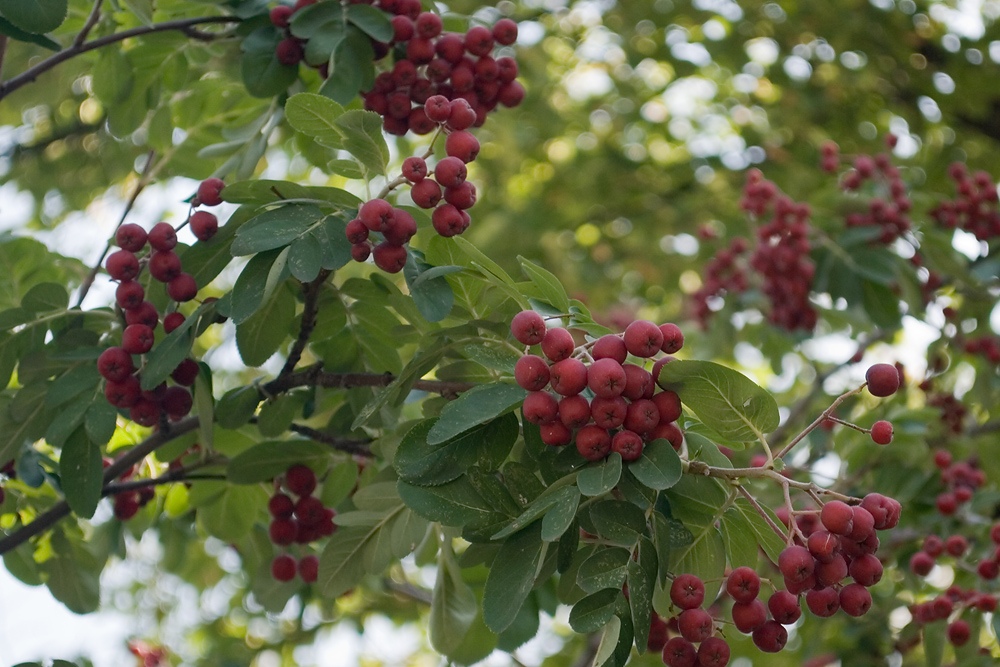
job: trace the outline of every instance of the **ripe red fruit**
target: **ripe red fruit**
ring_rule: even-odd
[[[963,555],[968,548],[968,542],[964,536],[958,535],[953,535],[948,537],[945,543],[945,549],[951,556],[959,557]]]
[[[478,56],[486,55],[491,52],[494,46],[494,40],[491,30],[483,26],[474,26],[467,31],[464,42],[465,48],[470,54]]]
[[[657,326],[651,322],[643,320],[637,320],[628,325],[624,333],[623,338],[627,351],[635,356],[647,358],[655,355],[660,349],[663,343],[663,334]]]
[[[143,354],[147,352],[152,348],[154,341],[154,333],[152,328],[142,324],[134,324],[126,327],[122,336],[122,347],[127,354]]]
[[[448,121],[452,108],[451,102],[444,95],[433,95],[426,100],[424,104],[425,112],[429,119],[437,123],[442,123]]]
[[[964,619],[958,619],[947,625],[947,636],[950,643],[955,646],[961,646],[968,642],[971,632],[969,624]]]
[[[198,240],[205,242],[211,239],[218,232],[218,218],[212,213],[205,211],[196,211],[191,216],[189,221],[192,232]]]
[[[781,651],[784,647],[787,641],[787,631],[781,624],[774,620],[770,620],[765,622],[759,627],[753,631],[752,639],[755,645],[762,651],[770,653],[776,653]]]
[[[757,598],[760,588],[760,579],[756,571],[749,567],[745,566],[740,566],[733,570],[727,578],[726,589],[729,595],[738,603],[747,603],[752,601]]]
[[[268,509],[271,516],[276,519],[287,519],[291,518],[294,510],[294,502],[288,495],[281,493],[277,493],[269,499],[268,505]]]
[[[466,210],[474,206],[477,199],[477,191],[475,187],[471,182],[466,181],[455,187],[445,188],[443,195],[444,200],[450,204],[461,210]]]
[[[543,318],[536,311],[524,310],[515,315],[511,322],[511,332],[515,339],[525,345],[533,345],[541,343],[546,333],[546,326]]]
[[[869,392],[874,396],[881,397],[889,396],[896,392],[899,387],[899,373],[894,365],[882,363],[872,365],[866,372],[866,380]]]
[[[653,612],[650,623],[650,628],[647,641],[647,649],[651,652],[661,652],[666,644],[669,635],[668,624],[657,614]]]
[[[140,398],[142,392],[140,383],[137,377],[133,376],[129,376],[121,381],[114,381],[108,380],[105,385],[104,394],[109,404],[119,408],[129,408],[136,404]]]
[[[682,636],[692,642],[697,643],[703,641],[712,635],[714,631],[714,623],[710,614],[705,610],[698,608],[689,608],[682,611],[678,618],[678,628]]]
[[[865,614],[870,608],[872,604],[872,598],[870,592],[863,586],[857,583],[853,583],[844,587],[840,592],[840,603],[841,607],[847,614],[855,617],[859,617]]]
[[[682,410],[681,403],[678,393],[668,390],[664,390],[653,395],[651,399],[658,411],[660,423],[667,423],[676,421],[681,416]]]
[[[640,366],[633,364],[623,364],[622,367],[625,372],[626,378],[625,388],[622,394],[624,397],[632,401],[645,398],[646,399],[652,398],[655,387],[650,373]]]
[[[815,588],[806,592],[806,603],[810,611],[815,615],[819,617],[828,617],[833,615],[840,607],[839,595],[836,589],[831,587]]]
[[[125,521],[131,519],[138,511],[140,507],[138,500],[138,494],[134,493],[123,492],[116,495],[114,499],[114,516],[121,521]]]
[[[814,572],[815,562],[809,550],[801,546],[793,545],[787,547],[780,553],[778,563],[779,569],[786,580],[796,583],[804,582]]]
[[[193,359],[187,358],[178,365],[171,374],[171,378],[177,383],[184,386],[189,386],[193,385],[200,370],[198,364]]]
[[[296,503],[294,513],[300,524],[311,527],[317,526],[325,518],[325,507],[320,499],[307,495],[303,495],[303,497]]]
[[[193,399],[191,394],[188,389],[180,386],[171,386],[165,390],[161,402],[162,408],[172,420],[178,420],[189,414],[193,406]]]
[[[283,5],[278,5],[270,10],[269,17],[273,26],[280,28],[287,28],[289,19],[294,12],[294,10],[291,6]]]
[[[393,218],[389,224],[383,229],[383,235],[386,242],[392,245],[401,246],[408,242],[417,232],[417,224],[414,218],[407,211],[400,209],[395,209]]]
[[[767,606],[774,620],[784,625],[788,625],[796,622],[801,615],[801,610],[799,604],[798,597],[784,590],[778,590],[773,593],[768,600]]]
[[[478,140],[474,135],[467,131],[462,130],[460,131],[455,131],[448,135],[445,144],[445,149],[448,156],[457,157],[465,163],[471,162],[475,160],[480,150],[480,145]]]
[[[147,232],[140,225],[132,223],[122,224],[117,230],[115,237],[116,243],[120,248],[134,253],[142,250],[146,244],[147,238]]]
[[[867,539],[874,531],[874,526],[875,520],[872,514],[862,506],[852,506],[852,528],[847,537],[856,542],[861,542]]]
[[[440,185],[447,188],[456,187],[465,182],[468,172],[465,162],[458,158],[449,156],[440,160],[435,167],[434,172],[434,177]]]
[[[724,639],[717,637],[709,637],[702,642],[698,650],[698,664],[702,667],[724,667],[728,664],[731,654],[729,645]]]
[[[193,275],[182,272],[167,283],[167,292],[169,297],[178,302],[184,302],[192,300],[197,296],[198,287]]]
[[[835,553],[828,562],[818,562],[815,568],[815,574],[818,584],[825,586],[833,586],[840,583],[847,576],[849,571],[849,567],[845,558],[841,553]]]
[[[663,342],[660,349],[667,354],[673,354],[680,350],[683,346],[684,340],[684,336],[681,330],[676,324],[670,323],[666,323],[659,326],[659,330],[663,336]]]
[[[587,387],[588,379],[588,370],[585,364],[578,359],[572,357],[556,363],[550,367],[550,382],[552,389],[562,396],[569,396],[578,394]]]
[[[468,101],[462,98],[457,98],[449,103],[449,111],[446,120],[446,124],[448,128],[454,131],[458,131],[465,130],[474,125],[477,118],[476,111]]]
[[[293,557],[287,554],[281,554],[272,560],[271,570],[273,578],[278,581],[283,582],[288,582],[295,578],[297,567],[297,562]]]
[[[372,231],[381,232],[394,215],[394,209],[388,201],[378,198],[366,202],[359,208],[358,217],[367,228]]]
[[[767,619],[767,611],[763,603],[758,599],[754,599],[749,602],[735,602],[731,611],[733,621],[739,631],[743,633],[748,633],[752,632],[764,624]]]
[[[854,513],[850,506],[843,502],[838,500],[833,500],[825,504],[822,509],[820,515],[821,521],[826,529],[832,533],[845,536],[850,535],[853,528],[853,521]]]
[[[345,235],[348,241],[352,244],[357,244],[365,242],[369,237],[369,229],[361,219],[355,218],[348,222],[345,228]]]
[[[142,395],[129,409],[129,418],[133,421],[142,426],[150,427],[156,424],[159,420],[161,412],[159,405],[153,400]]]
[[[141,284],[133,280],[121,282],[116,289],[116,303],[124,310],[137,307],[143,302],[145,295],[145,291]]]
[[[291,66],[296,65],[303,60],[305,53],[302,43],[294,37],[287,37],[278,42],[275,48],[275,56],[280,63],[287,66]]]
[[[704,601],[705,591],[704,585],[700,578],[692,574],[681,574],[675,577],[671,585],[670,594],[671,602],[676,606],[684,610],[693,609],[700,607]]]
[[[810,552],[817,561],[824,562],[830,562],[835,552],[839,547],[839,539],[831,533],[825,530],[817,530],[809,535],[807,542],[807,546]]]
[[[934,566],[934,557],[923,551],[918,551],[911,557],[909,565],[912,572],[919,576],[926,576]]]
[[[110,277],[115,280],[124,281],[129,281],[134,279],[138,275],[140,268],[138,260],[136,256],[133,252],[126,250],[118,250],[108,255],[105,263],[105,267]]]
[[[285,474],[285,483],[287,488],[298,496],[307,496],[315,490],[317,483],[317,479],[313,470],[307,466],[300,464],[296,464],[288,468]]]
[[[576,435],[576,447],[580,454],[588,461],[597,461],[606,457],[611,452],[611,436],[607,429],[601,428],[595,425],[587,425],[580,429]]]
[[[101,376],[110,381],[115,382],[121,382],[131,375],[135,369],[131,355],[121,347],[110,347],[102,352],[98,359],[97,364],[98,370]]]
[[[539,391],[543,389],[548,385],[550,375],[549,368],[545,360],[536,355],[525,355],[516,362],[514,370],[514,377],[518,385],[528,391]]]
[[[443,193],[439,184],[433,179],[428,177],[415,184],[411,187],[410,194],[413,201],[418,207],[427,209],[434,208],[441,201]]]
[[[440,16],[431,12],[421,12],[417,18],[415,24],[416,34],[423,39],[432,39],[436,37],[441,33],[442,27],[442,21]]]
[[[591,416],[591,404],[585,397],[578,394],[578,395],[564,397],[558,401],[558,411],[559,419],[567,428],[577,429],[589,423]]]
[[[606,358],[613,359],[622,365],[625,361],[628,353],[625,343],[619,335],[608,334],[599,338],[594,344],[591,353],[595,360]]]
[[[892,441],[893,435],[893,426],[889,421],[883,420],[879,420],[873,424],[870,434],[872,439],[876,444],[883,445],[887,445]]]
[[[297,523],[291,517],[291,511],[287,516],[275,517],[269,525],[269,535],[271,542],[277,545],[289,545],[294,542],[298,531]],[[282,497],[288,498],[286,495]]]
[[[654,403],[648,399],[640,399],[628,404],[625,420],[623,425],[626,429],[634,431],[641,434],[645,434],[650,432],[659,424],[660,420],[659,413]]]
[[[376,266],[387,273],[397,273],[403,269],[406,263],[408,254],[405,247],[387,242],[382,242],[374,247],[372,253]]]
[[[502,18],[494,25],[491,32],[494,39],[498,44],[506,46],[512,45],[516,41],[518,32],[518,26],[516,22],[508,18]]]
[[[156,251],[151,254],[149,258],[148,268],[152,277],[161,282],[169,282],[180,274],[181,270],[181,262],[179,256],[171,250],[167,251]]]
[[[303,581],[307,583],[312,583],[316,581],[318,577],[318,573],[319,561],[317,556],[311,554],[301,558],[298,562],[298,572]]]
[[[443,237],[451,237],[462,233],[468,228],[470,221],[469,215],[448,202],[437,206],[432,213],[432,223],[436,232]]]
[[[541,342],[541,347],[543,352],[548,359],[553,362],[557,362],[570,357],[575,349],[575,342],[572,335],[567,329],[559,327],[555,327],[547,330]]]
[[[957,511],[959,503],[955,494],[946,492],[938,495],[935,501],[936,506],[940,514],[947,516],[953,515]]]
[[[531,391],[525,398],[522,409],[526,420],[532,423],[539,424],[546,424],[554,421],[559,417],[558,408],[558,403],[556,399],[551,393],[544,391]]]
[[[177,239],[175,230],[171,225],[165,222],[159,222],[152,228],[148,234],[148,242],[154,250],[165,251],[173,250],[177,244]]]
[[[607,398],[595,397],[591,402],[591,415],[596,425],[608,429],[614,429],[622,426],[627,416],[629,406],[627,402],[623,397],[618,396],[616,397]]]
[[[944,552],[944,541],[936,535],[929,535],[924,538],[921,549],[933,558],[936,558]]]
[[[159,320],[159,314],[154,305],[148,301],[143,301],[138,307],[131,309],[125,311],[126,325],[137,324],[143,324],[155,328]]]
[[[997,579],[1000,574],[1000,563],[995,559],[991,560],[982,560],[977,566],[977,572],[980,577],[985,580],[992,580]]]
[[[572,432],[560,421],[553,420],[539,425],[541,441],[548,446],[560,447],[568,444],[572,439]]]
[[[197,192],[197,198],[200,204],[207,206],[215,206],[222,203],[221,193],[225,185],[223,181],[219,178],[211,177],[201,182],[198,187]]]
[[[166,315],[163,320],[163,325],[165,332],[169,334],[183,324],[186,318],[182,313],[175,311]]]
[[[642,455],[644,445],[642,437],[636,432],[629,430],[623,430],[613,435],[611,448],[613,452],[617,452],[625,462],[630,462],[638,460]]]
[[[611,359],[598,359],[587,368],[587,386],[597,397],[608,398],[621,395],[625,388],[626,378],[625,371],[619,363]]]
[[[697,663],[697,651],[692,643],[682,637],[672,637],[665,644],[662,651],[662,660],[667,667],[694,667]]]
[[[935,451],[934,458],[935,466],[941,469],[946,469],[952,464],[952,454],[946,450],[940,450]]]
[[[426,162],[423,157],[415,156],[404,159],[401,172],[404,178],[413,183],[417,183],[421,181],[428,175],[429,171]]]

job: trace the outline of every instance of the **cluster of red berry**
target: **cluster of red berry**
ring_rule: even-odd
[[[675,324],[658,325],[644,320],[632,322],[622,335],[609,334],[578,347],[571,332],[561,327],[547,328],[543,317],[534,311],[522,311],[513,318],[510,328],[514,338],[526,346],[540,345],[543,356],[527,353],[517,361],[514,371],[516,382],[529,393],[523,405],[525,419],[539,425],[543,442],[552,446],[562,446],[574,441],[579,452],[587,460],[598,461],[617,451],[626,462],[641,458],[644,444],[663,437],[679,450],[684,436],[675,422],[681,415],[680,399],[674,391],[657,391],[656,380],[663,365],[674,358],[667,356],[656,361],[651,372],[637,363],[626,363],[629,354],[640,359],[650,359],[662,351],[671,354],[683,347],[683,334]],[[582,395],[588,389],[593,398]]]
[[[705,598],[705,587],[700,578],[691,574],[679,574],[672,582],[670,592],[671,603],[681,611],[667,621],[657,615],[653,615],[647,647],[651,650],[660,651],[664,663],[670,667],[693,667],[697,665],[704,667],[723,667],[729,663],[730,647],[723,637],[715,636],[715,622],[710,613],[701,608]],[[678,635],[668,638],[668,628],[672,628]]]
[[[317,479],[313,470],[305,465],[298,464],[289,467],[284,476],[285,490],[299,498],[295,499],[276,486],[275,494],[269,499],[268,508],[272,520],[269,526],[269,535],[273,544],[281,546],[296,544],[305,545],[334,533],[337,528],[333,520],[335,513],[333,509],[325,507],[320,499],[311,494],[317,489]],[[295,579],[296,573],[308,584],[317,580],[319,561],[313,553],[297,559],[289,553],[282,553],[273,559],[271,567],[272,576],[278,581],[286,582]]]
[[[971,500],[975,491],[986,483],[986,475],[979,467],[974,458],[966,461],[952,462],[952,458],[948,450],[937,450],[934,457],[935,464],[940,470],[940,477],[947,490],[937,496],[935,502],[938,512],[944,516],[950,516],[956,513],[961,505]]]
[[[703,328],[707,328],[709,320],[713,314],[712,301],[718,301],[727,293],[741,293],[749,290],[750,284],[747,273],[745,255],[750,247],[747,240],[742,237],[735,237],[727,247],[717,252],[705,265],[705,279],[702,285],[692,296],[693,314]]]
[[[1000,337],[989,335],[967,339],[964,344],[964,349],[967,354],[980,355],[993,365],[1000,365]]]
[[[477,195],[475,186],[467,180],[467,164],[475,159],[481,147],[476,137],[466,130],[454,130],[448,134],[445,142],[446,156],[437,162],[432,173],[423,157],[415,156],[405,159],[401,174],[411,185],[411,198],[420,208],[433,209],[432,221],[435,231],[446,238],[465,232],[472,220],[466,211],[476,203]],[[347,224],[345,231],[348,241],[352,244],[351,253],[354,260],[364,262],[371,256],[378,268],[394,274],[404,268],[408,255],[406,245],[417,232],[417,224],[413,217],[403,209],[394,207],[385,199],[377,198],[364,203],[358,211],[358,216]],[[448,103],[442,96],[441,101],[445,107],[458,105],[459,101]],[[371,233],[379,233],[383,239],[374,243]]]
[[[119,283],[116,289],[116,302],[124,315],[125,324],[120,345],[107,348],[98,358],[98,370],[105,381],[105,398],[116,408],[129,409],[130,419],[143,426],[154,426],[164,415],[175,421],[190,413],[194,401],[188,388],[194,384],[199,368],[193,359],[184,359],[171,374],[175,386],[162,383],[152,390],[143,390],[132,355],[144,355],[152,349],[155,341],[155,330],[160,321],[160,314],[154,304],[146,299],[145,289],[139,281],[141,271],[146,267],[153,279],[166,284],[167,295],[178,303],[193,300],[199,289],[193,276],[182,271],[181,260],[175,251],[177,238],[174,228],[166,222],[159,222],[148,232],[137,224],[128,223],[119,227],[114,238],[120,249],[108,255],[105,266],[110,277]],[[218,227],[217,217],[207,211],[196,211],[189,218],[192,230],[199,239],[205,241],[213,237]],[[212,206],[220,204],[223,182],[212,177],[199,185],[193,204]],[[165,333],[169,333],[184,323],[186,316],[175,310],[163,316],[162,326]],[[151,251],[142,258],[138,255],[149,245]]]
[[[289,29],[289,23],[293,15],[302,8],[316,3],[318,0],[298,0],[293,6],[280,4],[270,10],[269,16],[272,24],[283,31],[284,36],[275,48],[275,56],[280,63],[290,66],[299,64],[305,58],[305,41],[292,35]],[[326,79],[326,62],[320,67]]]
[[[134,490],[120,492],[114,495],[113,502],[113,511],[116,518],[122,521],[126,521],[134,517],[139,510],[155,498],[155,492],[151,485]],[[121,482],[131,479],[135,474],[137,467],[133,466],[118,477]],[[106,468],[112,464],[113,460],[108,457],[103,457],[102,466]]]
[[[962,229],[971,233],[982,241],[988,241],[1000,236],[1000,208],[997,185],[988,173],[980,170],[970,175],[963,163],[953,163],[948,170],[949,177],[955,182],[957,195],[954,200],[941,202],[931,210],[931,215],[939,224],[949,229]]]
[[[514,107],[521,103],[526,92],[516,78],[519,70],[515,60],[508,56],[493,58],[495,45],[508,46],[515,43],[518,32],[517,24],[512,19],[501,19],[491,29],[481,25],[473,26],[464,34],[443,32],[442,17],[432,12],[422,12],[419,3],[380,0],[379,7],[393,14],[394,37],[391,45],[400,55],[391,70],[377,75],[372,90],[363,93],[365,108],[383,116],[383,128],[391,134],[404,135],[409,131],[427,135],[447,120],[451,129],[464,129],[473,125],[481,126],[489,113],[499,105]],[[450,102],[463,102],[449,107]]]

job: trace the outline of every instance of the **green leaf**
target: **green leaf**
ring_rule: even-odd
[[[478,602],[471,588],[463,581],[461,570],[455,561],[450,540],[442,540],[439,553],[437,576],[433,592],[429,623],[429,638],[434,649],[445,655],[449,655],[459,647],[478,613]]]
[[[42,34],[38,34],[23,30],[19,28],[9,21],[0,16],[0,33],[19,41],[31,43],[38,45],[53,51],[58,51],[62,48],[59,43]]]
[[[692,410],[703,423],[719,433],[722,437],[743,442],[750,441],[777,428],[779,421],[778,404],[771,395],[741,373],[713,362],[703,361],[673,361],[662,368],[659,379],[661,386],[676,391],[684,404]]]
[[[50,445],[60,448],[84,421],[87,410],[94,401],[94,394],[85,394],[78,397],[61,408],[59,418],[51,421],[46,429],[45,438]]]
[[[537,498],[526,508],[524,512],[502,530],[494,534],[491,539],[495,540],[505,538],[529,525],[548,512],[550,508],[573,503],[573,498],[576,498],[578,504],[579,492],[576,486],[571,485],[549,492],[548,490]]]
[[[612,616],[608,623],[602,628],[599,640],[591,667],[603,667],[613,656],[618,643],[622,627],[621,619],[616,616]]]
[[[23,298],[21,306],[30,312],[37,314],[66,310],[69,298],[66,288],[59,283],[38,283],[30,288]]]
[[[66,18],[68,9],[68,0],[0,0],[0,13],[15,26],[30,33],[40,34],[49,32],[59,27]]]
[[[502,414],[511,410],[524,400],[526,392],[516,385],[501,382],[476,386],[445,406],[438,421],[429,431],[427,441],[431,445],[442,443],[478,425],[491,420]]]
[[[903,313],[899,297],[888,287],[866,280],[863,284],[863,304],[865,310],[871,318],[873,323],[880,327],[888,329],[897,328],[900,324]]]
[[[193,404],[199,419],[199,425],[198,432],[203,449],[210,451],[214,450],[214,432],[215,428],[214,401],[214,395],[212,385],[212,370],[205,361],[198,362],[198,372],[193,388]]]
[[[924,624],[922,628],[922,635],[925,658],[925,664],[929,667],[939,667],[942,665],[945,647],[946,625],[943,621]]]
[[[242,47],[244,51],[241,61],[242,79],[247,91],[255,97],[268,98],[285,92],[298,78],[299,65],[283,65],[276,57],[275,50],[282,36],[280,32],[272,26],[268,25],[257,29],[243,40]]]
[[[400,480],[398,484],[399,495],[408,507],[421,516],[431,521],[438,521],[446,525],[458,527],[484,525],[495,518],[494,510],[472,486],[466,477],[462,476],[455,480],[446,484],[430,487],[416,486]]]
[[[584,561],[577,573],[577,583],[586,593],[591,593],[608,588],[620,590],[626,579],[628,564],[631,559],[631,554],[628,549],[617,547],[602,547]]]
[[[220,398],[215,407],[215,413],[219,426],[225,429],[236,429],[247,423],[254,414],[262,398],[256,386],[245,386],[228,391]]]
[[[310,204],[290,204],[268,210],[249,220],[241,226],[237,232],[231,248],[232,256],[249,255],[286,246],[302,236],[319,221],[323,220],[324,214],[318,207]]]
[[[721,581],[726,567],[726,551],[722,536],[718,528],[712,523],[707,523],[703,525],[691,525],[685,522],[685,526],[692,532],[693,538],[690,544],[676,549],[671,550],[668,561],[672,570],[676,573],[688,573],[696,575],[704,581]]]
[[[440,267],[433,267],[422,260],[423,254],[411,248],[403,273],[413,301],[422,316],[430,322],[442,321],[452,310],[454,303],[454,294],[450,285],[444,275],[462,270],[461,267],[450,266]]]
[[[569,299],[564,288],[555,275],[523,257],[519,256],[518,260],[522,268],[531,281],[539,290],[543,298],[547,302],[560,313],[570,313]]]
[[[559,503],[551,507],[543,516],[541,534],[543,541],[548,542],[559,540],[574,523],[579,505],[580,497],[578,490],[571,486],[574,492],[567,495],[568,501]]]
[[[647,531],[645,514],[636,506],[628,502],[615,500],[606,500],[593,505],[590,511],[590,515],[599,536],[613,544],[630,547],[634,545],[640,536]]]
[[[300,416],[308,395],[304,392],[295,392],[275,396],[264,402],[259,411],[257,422],[258,431],[266,438],[276,438],[285,433],[296,416]]]
[[[259,486],[250,486],[226,485],[222,494],[214,500],[199,507],[197,513],[198,520],[202,527],[211,535],[226,542],[234,542],[249,534],[256,520],[257,509],[264,506],[267,496]]]
[[[289,252],[288,265],[292,276],[297,280],[304,283],[311,282],[318,276],[323,264],[323,252],[320,242],[313,233],[308,233],[292,242]]]
[[[335,598],[357,585],[365,572],[364,564],[361,556],[368,539],[368,528],[344,528],[333,535],[320,556],[320,564],[317,585],[326,598]]]
[[[543,543],[540,538],[540,526],[536,524],[507,538],[498,552],[485,583],[483,603],[483,617],[487,626],[496,633],[501,633],[511,625],[532,588],[543,547]]]
[[[117,410],[104,400],[95,400],[88,409],[84,419],[85,432],[93,444],[104,445],[110,441],[116,429]]]
[[[585,597],[574,605],[569,617],[569,623],[575,632],[583,634],[595,632],[610,622],[614,614],[616,603],[621,591],[617,589],[603,589]]]
[[[380,42],[391,42],[394,33],[392,24],[387,13],[372,6],[360,4],[347,5],[347,20],[363,31],[373,39]]]
[[[597,496],[610,492],[617,484],[622,474],[622,457],[616,452],[612,452],[605,461],[590,464],[580,470],[577,476],[577,484],[581,493],[586,496]]]
[[[417,424],[407,432],[396,451],[393,466],[404,481],[423,486],[447,483],[464,474],[469,467],[477,462],[486,463],[486,468],[494,470],[503,462],[517,438],[519,430],[517,420],[511,412],[439,445],[429,445],[426,438],[436,420],[425,420]]]
[[[278,289],[265,304],[250,317],[236,327],[236,343],[241,358],[248,367],[258,367],[264,364],[281,346],[288,336],[291,325],[295,318],[296,304],[295,298],[287,289]]]
[[[328,67],[328,77],[321,87],[319,92],[342,104],[348,104],[358,96],[359,91],[371,88],[374,82],[375,74],[374,64],[375,56],[372,41],[363,31],[353,25],[348,24],[342,32],[335,29],[309,41],[306,47],[306,57],[329,54]],[[349,149],[357,157],[361,156]]]
[[[141,378],[141,385],[144,390],[151,390],[165,380],[189,354],[202,316],[210,314],[215,308],[215,303],[203,303],[196,311],[189,315],[181,325],[169,334],[147,355],[146,362]]]
[[[293,464],[305,464],[317,470],[324,470],[329,461],[331,455],[329,447],[316,442],[304,440],[291,440],[289,441],[271,441],[258,444],[234,456],[229,462],[226,469],[227,479],[234,484],[254,484],[272,479],[286,471]]]
[[[101,50],[92,73],[92,85],[94,93],[106,108],[124,102],[128,97],[132,89],[134,78],[133,68],[129,59],[123,51],[114,48]]]
[[[755,567],[758,559],[758,546],[754,531],[744,516],[735,509],[731,508],[722,515],[720,522],[720,527],[726,550],[728,561],[732,567],[744,566]]]
[[[342,147],[342,133],[334,121],[344,113],[344,107],[326,96],[305,92],[294,95],[288,99],[285,105],[285,111],[288,122],[297,131],[312,138],[318,143],[328,147],[337,149]]]
[[[276,249],[255,255],[249,261],[238,278],[230,295],[230,309],[229,316],[233,323],[238,325],[250,318],[276,287],[274,276],[281,277],[285,269],[283,258],[287,256],[284,250]]]
[[[350,110],[338,117],[335,122],[343,137],[343,147],[356,158],[368,171],[368,176],[384,175],[389,158],[388,148],[382,133],[382,123],[379,115],[375,112],[360,110]]]
[[[746,499],[738,498],[733,503],[731,507],[722,518],[724,519],[734,513],[740,515],[741,521],[752,533],[756,544],[760,546],[773,563],[777,563],[780,552],[784,549],[785,545],[784,539],[775,532]],[[773,523],[780,528],[781,524],[776,515],[766,507],[765,509]]]
[[[670,488],[680,480],[682,475],[682,466],[679,456],[670,443],[664,439],[658,439],[646,444],[643,449],[642,456],[637,460],[628,464],[628,469],[639,482],[651,489],[662,490]]]
[[[652,601],[655,587],[658,564],[657,556],[654,544],[647,538],[642,538],[639,545],[638,560],[630,560],[627,567],[627,581],[629,593],[629,605],[631,613],[636,649],[643,654],[647,649],[647,642],[652,611]]]
[[[65,442],[60,457],[60,477],[62,489],[69,507],[77,516],[88,519],[92,517],[101,498],[103,483],[103,472],[101,447],[93,442],[82,428],[77,428]]]

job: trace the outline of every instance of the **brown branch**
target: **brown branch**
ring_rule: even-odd
[[[288,430],[307,437],[317,442],[328,445],[334,449],[365,458],[375,458],[368,446],[372,439],[352,439],[335,436],[301,424],[293,423],[289,425]]]
[[[122,225],[134,206],[138,197],[149,182],[149,177],[153,169],[155,151],[150,151],[147,156],[147,160],[142,173],[130,196],[115,228],[116,231]],[[75,307],[80,309],[83,301],[89,292],[111,247],[112,241],[109,239],[96,263],[91,269],[81,286],[76,301]]]
[[[84,44],[87,37],[100,18],[100,10],[104,0],[96,0],[96,1],[86,22],[74,41],[73,46],[78,48]]]
[[[71,58],[96,49],[137,36],[161,32],[180,31],[193,38],[199,39],[216,38],[212,33],[190,32],[193,27],[199,25],[242,22],[241,18],[234,16],[215,16],[176,20],[145,26],[141,26],[95,39],[81,44],[74,44],[60,51],[18,75],[0,84],[0,99],[36,80],[39,76]]]
[[[7,48],[9,43],[9,39],[7,35],[0,35],[0,76],[2,76],[2,69],[6,54]]]
[[[822,412],[817,418],[797,435],[783,448],[777,453],[776,458],[783,458],[796,445],[800,442],[817,427],[830,417],[839,405],[848,398],[861,392],[867,386],[867,382],[859,387],[844,393],[836,398],[827,409]]]
[[[298,336],[290,351],[287,359],[278,377],[285,376],[291,374],[298,363],[312,333],[315,327],[318,310],[318,300],[321,288],[332,272],[324,269],[317,276],[313,281],[302,285],[304,296],[304,308],[300,324]]]
[[[354,373],[343,373],[321,372],[319,365],[279,378],[262,385],[261,389],[265,396],[273,396],[298,387],[315,386],[329,388],[386,387],[396,380],[396,376],[390,374]],[[418,379],[411,384],[413,389],[439,394],[448,397],[453,397],[476,386],[468,382],[428,380]]]

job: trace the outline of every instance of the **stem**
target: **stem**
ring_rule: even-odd
[[[328,434],[313,428],[299,424],[293,423],[287,429],[291,431],[307,437],[317,442],[329,445],[336,450],[343,451],[356,456],[361,456],[367,458],[374,458],[374,455],[367,446],[371,439],[352,439],[342,438]]]
[[[314,280],[302,286],[304,297],[304,308],[301,320],[298,336],[290,351],[287,359],[278,377],[280,378],[291,374],[298,363],[312,333],[315,327],[318,310],[318,299],[321,287],[330,275],[331,271],[323,269]]]
[[[730,468],[714,467],[700,461],[687,461],[686,466],[687,471],[691,473],[728,480],[737,480],[745,478],[767,478],[780,484],[806,492],[811,492],[821,495],[827,495],[848,502],[860,502],[860,499],[850,496],[822,487],[810,482],[802,482],[786,478],[778,472],[768,468]]]
[[[73,47],[79,47],[83,45],[88,35],[100,19],[100,10],[104,0],[96,0],[96,1],[85,24],[73,42]]]
[[[242,22],[241,18],[234,16],[215,16],[175,20],[147,26],[141,26],[95,39],[88,42],[72,45],[60,51],[18,75],[0,84],[0,100],[20,88],[34,81],[42,74],[54,68],[61,63],[86,52],[134,37],[154,33],[172,31],[180,31],[196,39],[204,40],[215,39],[218,35],[190,30],[198,25]]]
[[[386,387],[396,380],[396,376],[389,374],[353,373],[329,373],[320,371],[320,364],[307,369],[278,378],[261,386],[262,392],[267,396],[276,395],[297,387],[314,386],[329,388]],[[448,397],[455,396],[474,387],[474,383],[453,381],[423,380],[418,379],[412,385],[413,389],[435,393]]]
[[[783,458],[792,448],[800,442],[817,427],[830,417],[837,407],[846,399],[861,392],[865,388],[866,384],[862,384],[860,387],[846,392],[835,399],[828,408],[821,413],[815,420],[796,436],[783,448],[777,453],[776,458]]]
[[[750,493],[741,485],[737,485],[736,489],[751,505],[772,529],[783,541],[787,538],[786,534],[773,520]]]

